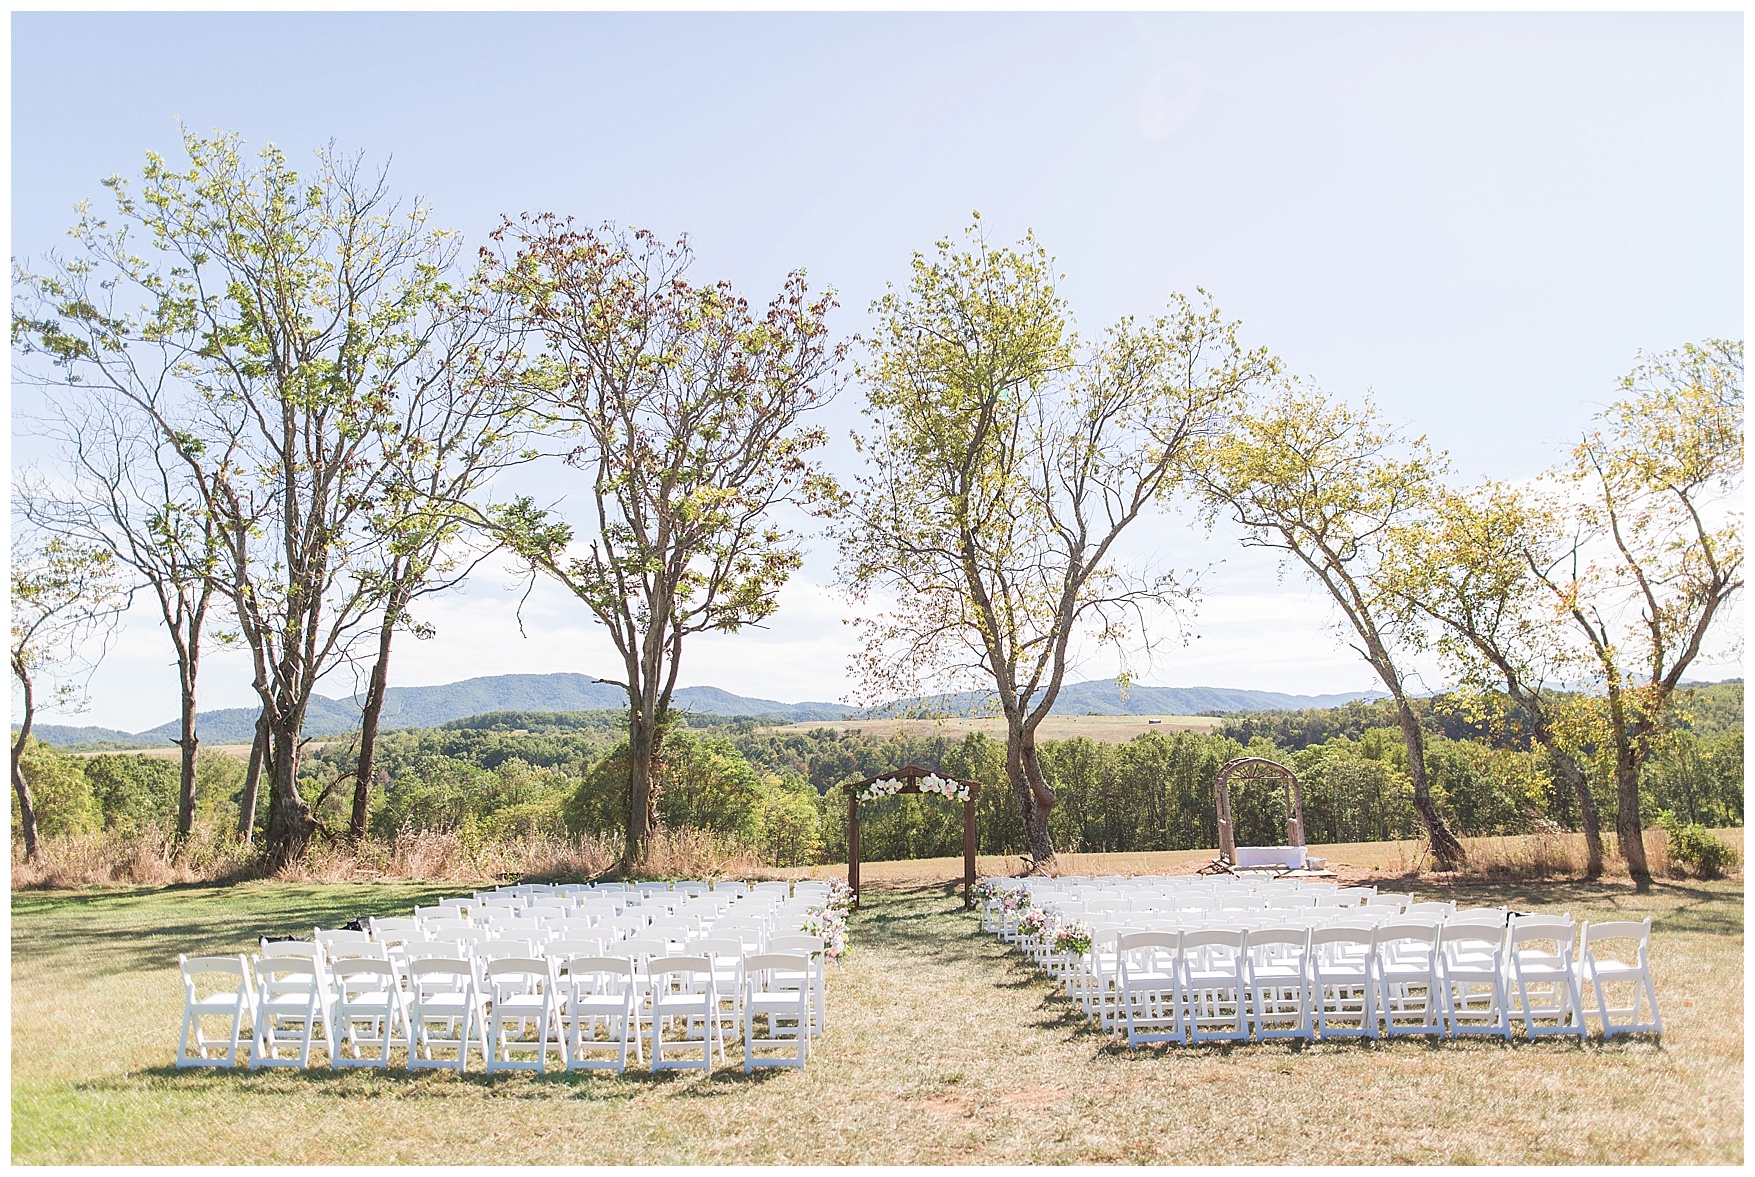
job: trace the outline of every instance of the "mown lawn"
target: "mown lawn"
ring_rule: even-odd
[[[12,1160],[27,1163],[959,1163],[1120,1161],[1225,1163],[1559,1162],[1742,1163],[1743,1152],[1743,883],[1661,884],[1647,897],[1616,883],[1453,887],[1457,899],[1568,911],[1581,918],[1652,914],[1658,993],[1668,1032],[1662,1041],[1572,1041],[1285,1045],[1126,1051],[1091,1029],[1043,977],[976,929],[946,885],[900,877],[871,881],[848,964],[830,977],[829,1032],[807,1071],[740,1074],[736,1062],[712,1074],[495,1075],[177,1071],[170,1065],[181,1010],[175,953],[244,950],[258,936],[336,925],[359,914],[394,914],[455,886],[255,884],[115,892],[15,893],[12,902]]]

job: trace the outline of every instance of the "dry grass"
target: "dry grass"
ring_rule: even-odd
[[[284,882],[329,883],[387,880],[488,885],[509,880],[589,879],[613,874],[620,857],[620,840],[599,836],[480,839],[453,833],[424,832],[397,836],[393,841],[369,840],[358,846],[318,839],[303,859],[284,867],[274,876]],[[230,883],[263,876],[265,869],[258,852],[242,846],[226,831],[199,828],[181,844],[166,830],[123,835],[112,832],[42,837],[38,859],[26,860],[20,844],[13,844],[11,877],[14,889],[58,889],[95,886]],[[780,876],[740,843],[700,830],[659,831],[649,842],[642,878],[772,878]]]
[[[1743,1158],[1743,888],[1737,881],[1659,886],[1643,897],[1624,884],[1451,882],[1427,888],[1471,903],[1502,902],[1594,918],[1650,914],[1654,919],[1653,966],[1668,1032],[1660,1041],[1572,1041],[1276,1045],[1127,1052],[1093,1030],[1038,972],[976,929],[937,874],[927,883],[885,882],[875,866],[847,965],[830,976],[830,1031],[807,1071],[742,1076],[734,1067],[694,1074],[501,1076],[356,1072],[177,1072],[170,1065],[181,1000],[173,962],[176,951],[239,951],[254,938],[401,910],[449,889],[380,882],[317,886],[264,882],[233,887],[13,895],[12,953],[12,1158],[15,1162],[528,1163],[1059,1163],[1112,1161],[1235,1163],[1740,1163]]]

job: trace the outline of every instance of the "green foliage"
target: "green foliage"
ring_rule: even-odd
[[[30,788],[39,833],[47,835],[88,833],[103,826],[103,814],[93,795],[80,760],[32,737],[21,751],[20,768]],[[15,836],[21,836],[16,796],[12,795],[11,826]]]
[[[1666,809],[1658,814],[1658,822],[1668,836],[1670,857],[1673,867],[1684,868],[1700,878],[1707,879],[1721,877],[1726,866],[1734,861],[1735,855],[1731,847],[1698,824],[1684,824]]]
[[[210,748],[199,748],[196,755],[195,788],[196,819],[198,824],[222,825],[227,828],[234,828],[246,774],[246,762],[238,757]]]
[[[763,781],[756,771],[726,737],[715,735],[694,735],[685,729],[673,729],[665,735],[659,778],[658,811],[666,827],[705,829],[750,841],[755,839],[756,804],[763,793]]]
[[[175,825],[180,767],[175,760],[137,755],[110,753],[91,757],[85,761],[85,772],[93,796],[100,808],[106,828],[126,833],[157,825]]]
[[[558,834],[563,831],[562,807],[572,781],[564,772],[513,758],[488,769],[459,759],[427,753],[397,775],[386,790],[384,804],[372,815],[372,830],[383,837],[404,831],[431,830],[449,832],[469,831],[505,835]]]
[[[822,848],[822,820],[816,792],[801,778],[770,775],[762,779],[763,792],[756,804],[753,823],[755,843],[764,861],[776,866],[799,866],[818,862]]]

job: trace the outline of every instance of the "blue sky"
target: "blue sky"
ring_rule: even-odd
[[[394,186],[430,198],[439,219],[478,240],[502,212],[545,209],[691,235],[706,275],[766,295],[793,266],[841,292],[840,330],[858,332],[870,301],[937,237],[958,231],[977,207],[996,237],[1034,229],[1067,274],[1064,289],[1086,333],[1201,284],[1259,342],[1336,393],[1371,392],[1392,416],[1449,451],[1460,479],[1529,477],[1553,461],[1641,350],[1743,331],[1742,15],[1198,14],[1111,15],[93,14],[13,15],[12,254],[27,257],[59,243],[77,199],[101,195],[101,176],[138,171],[145,150],[175,151],[178,122],[276,142],[298,160],[329,139],[391,163]],[[1167,515],[1136,534],[1133,549],[1208,570],[1193,642],[1161,652],[1145,679],[1311,692],[1370,688],[1370,671],[1336,640],[1323,605],[1269,560]],[[538,593],[519,639],[504,575],[490,574],[461,597],[433,605],[438,640],[403,643],[392,681],[411,685],[517,670],[608,670],[607,644],[558,593]],[[769,632],[700,641],[687,655],[681,680],[786,700],[842,697],[852,638],[828,589],[832,558],[820,542]],[[142,728],[175,713],[168,647],[144,617],[125,632],[96,678],[87,722]],[[207,668],[207,705],[246,703],[245,671],[221,654]],[[855,387],[828,414],[839,437],[857,420]],[[830,462],[851,474],[850,447],[838,440]]]

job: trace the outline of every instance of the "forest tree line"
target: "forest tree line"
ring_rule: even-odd
[[[1078,738],[1043,741],[1043,763],[1058,797],[1053,835],[1066,849],[1089,852],[1194,849],[1218,844],[1212,783],[1221,763],[1240,755],[1266,756],[1294,768],[1301,782],[1307,838],[1317,844],[1415,838],[1419,833],[1403,744],[1386,705],[1357,703],[1345,707],[1227,717],[1216,732],[1147,733],[1123,744]],[[837,786],[911,763],[979,782],[977,841],[981,854],[1021,854],[1028,839],[1005,788],[1004,744],[983,734],[908,736],[883,729],[774,731],[751,721],[728,723],[696,719],[668,735],[660,793],[660,827],[711,831],[774,866],[840,861],[846,856],[847,797]],[[492,714],[433,728],[384,733],[378,762],[384,777],[369,823],[375,838],[434,830],[480,840],[614,834],[625,826],[625,746],[617,713]],[[1480,717],[1479,701],[1441,695],[1428,701],[1427,771],[1445,819],[1463,835],[1522,834],[1541,828],[1578,829],[1578,803],[1537,742]],[[1641,793],[1648,825],[1662,811],[1685,824],[1719,828],[1743,824],[1742,685],[1728,682],[1687,692],[1670,742],[1646,767]],[[45,832],[169,832],[175,823],[179,771],[173,761],[120,752],[78,757],[38,743],[25,758]],[[961,808],[936,798],[900,796],[862,804],[862,853],[871,861],[960,854]],[[1286,805],[1278,782],[1235,783],[1232,800],[1239,844],[1278,844],[1283,838]],[[198,820],[230,828],[242,790],[243,766],[230,754],[208,750],[197,763]],[[315,750],[306,760],[304,790],[341,814],[340,797],[324,783],[345,776],[356,750],[344,741]],[[1592,774],[1599,806],[1614,814],[1613,770],[1599,765]]]

